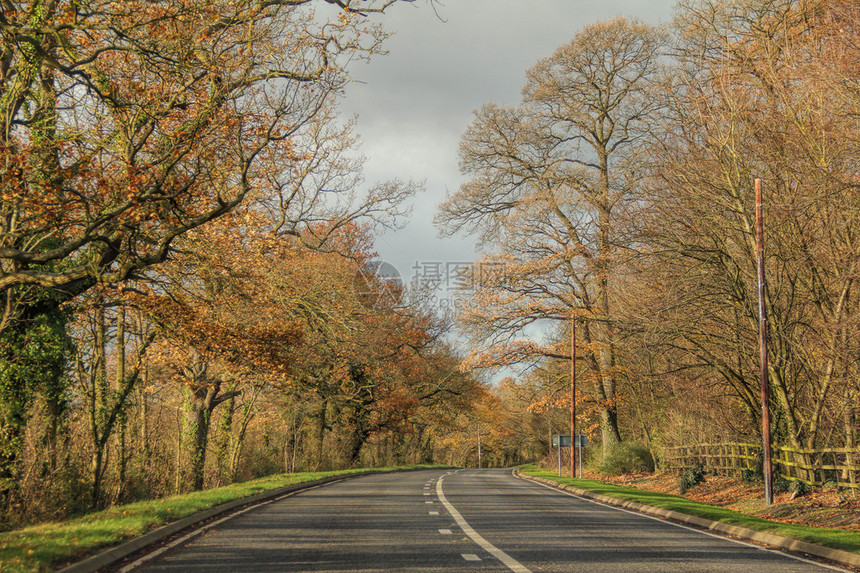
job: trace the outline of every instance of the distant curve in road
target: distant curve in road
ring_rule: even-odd
[[[536,573],[680,571],[764,573],[815,572],[839,569],[587,501],[512,476],[510,470],[432,470],[363,476],[308,490],[227,519],[151,559],[130,564],[123,570],[170,573],[255,571],[266,572],[494,572]]]

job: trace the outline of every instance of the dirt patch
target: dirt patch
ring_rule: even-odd
[[[831,490],[815,491],[793,500],[790,493],[775,493],[773,505],[767,506],[764,501],[763,485],[759,484],[746,484],[737,479],[722,476],[708,475],[706,481],[688,490],[683,497],[696,501],[722,507],[774,521],[820,527],[860,530],[860,499],[853,497],[851,492],[839,492]],[[679,495],[679,476],[671,474],[602,476],[595,475],[585,476],[622,486],[638,488],[651,491]]]

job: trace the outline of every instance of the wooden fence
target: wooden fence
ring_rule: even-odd
[[[857,478],[860,473],[860,449],[836,448],[806,449],[778,446],[773,449],[774,473],[786,479],[805,482],[810,485],[820,486],[828,482],[833,482],[838,487],[851,488],[856,491],[860,489]],[[727,475],[737,474],[746,469],[754,469],[758,466],[762,446],[758,444],[742,443],[713,443],[661,448],[660,465],[663,469],[680,472],[702,463],[707,470],[713,473]]]

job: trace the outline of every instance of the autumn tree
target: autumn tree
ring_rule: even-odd
[[[24,314],[35,315],[57,303],[37,296],[39,289],[52,289],[68,299],[99,282],[117,282],[167,258],[175,238],[228,212],[258,191],[279,197],[279,208],[294,207],[294,181],[313,170],[313,157],[307,157],[296,140],[330,116],[330,106],[346,81],[342,66],[349,60],[378,52],[382,33],[367,22],[367,13],[381,11],[393,2],[287,0],[262,3],[250,0],[191,3],[112,2],[95,0],[84,2],[10,2],[3,13],[0,100],[2,167],[0,258],[0,287],[5,303],[0,330]],[[315,17],[310,8],[318,4],[336,7],[330,18]]]
[[[403,285],[388,283],[373,271],[378,263],[368,251],[353,250],[352,264],[340,267],[341,276],[328,272],[324,284],[340,302],[340,322],[331,321],[322,328],[307,329],[289,388],[298,395],[313,396],[312,434],[318,463],[325,463],[323,452],[327,435],[339,435],[344,464],[357,465],[363,448],[371,437],[383,433],[395,435],[426,431],[427,426],[412,419],[423,409],[433,408],[449,399],[453,405],[466,403],[470,398],[469,377],[458,373],[451,359],[442,367],[448,354],[440,347],[435,331],[435,319],[406,304],[401,297]]]
[[[460,149],[461,171],[471,179],[442,204],[436,220],[445,233],[476,232],[489,253],[481,262],[482,273],[469,306],[459,319],[480,347],[472,362],[478,365],[508,363],[541,356],[562,355],[565,351],[528,341],[527,328],[551,321],[566,321],[575,316],[579,323],[593,396],[601,405],[603,444],[621,440],[617,422],[616,394],[619,381],[615,298],[616,274],[633,239],[631,223],[641,178],[639,153],[657,104],[650,91],[658,67],[660,36],[652,27],[620,18],[585,27],[573,40],[530,70],[521,105],[511,108],[485,104],[463,136]]]
[[[296,351],[309,330],[316,328],[337,329],[343,322],[341,304],[325,282],[340,259],[349,260],[337,254],[314,251],[302,246],[298,238],[274,232],[263,217],[250,213],[241,220],[228,216],[206,228],[191,233],[182,240],[182,252],[152,275],[150,290],[135,299],[161,331],[158,360],[180,385],[185,396],[185,418],[188,486],[192,489],[202,489],[213,411],[254,384],[284,386],[298,358]]]
[[[690,367],[715,373],[748,410],[751,423],[759,417],[758,384],[756,273],[753,178],[763,178],[765,192],[766,306],[770,344],[769,380],[775,405],[776,437],[800,448],[815,448],[833,428],[834,420],[846,419],[844,443],[852,442],[855,422],[849,422],[856,399],[856,285],[858,258],[857,150],[857,7],[846,3],[759,0],[742,4],[705,1],[683,5],[676,22],[678,69],[667,97],[668,111],[650,156],[655,159],[653,193],[649,202],[655,258],[649,279],[662,287],[662,303],[641,311],[646,323],[654,328],[657,317],[668,330],[664,343],[679,350],[677,368]]]
[[[0,330],[13,337],[44,341],[42,356],[53,353],[49,339],[34,336],[49,316],[58,316],[60,305],[97,284],[114,284],[141,277],[144,270],[167,259],[180,236],[253,201],[255,210],[265,209],[280,232],[296,234],[305,223],[327,220],[335,227],[359,217],[386,213],[409,192],[398,183],[379,185],[366,192],[361,188],[360,161],[349,156],[354,137],[335,115],[336,99],[347,80],[343,67],[349,60],[378,53],[383,33],[368,21],[368,14],[386,9],[393,1],[368,2],[299,0],[162,4],[95,1],[89,2],[11,2],[4,11],[0,52],[0,109],[2,113],[0,184],[0,291],[3,303]],[[15,448],[26,422],[32,391],[20,380],[10,384],[8,396],[15,401],[0,434],[1,448],[14,466]],[[15,355],[3,360],[10,371],[28,367]],[[313,6],[324,7],[325,16],[312,14]]]
[[[433,445],[444,433],[444,424],[472,410],[485,393],[483,385],[470,374],[459,370],[457,354],[433,335],[432,318],[401,313],[389,313],[373,324],[361,346],[361,354],[351,360],[352,384],[364,380],[364,392],[345,394],[348,402],[347,432],[352,435],[346,454],[348,463],[358,463],[360,452],[371,436],[384,433],[399,441],[411,440],[425,462],[433,459]],[[402,457],[396,463],[407,463]]]
[[[17,487],[20,457],[24,447],[27,424],[31,414],[31,410],[41,397],[48,414],[44,429],[47,448],[53,451],[67,412],[68,358],[72,345],[66,330],[70,318],[68,310],[56,308],[27,323],[25,328],[8,329],[0,333],[0,442],[0,500],[8,501],[9,492]]]
[[[129,306],[121,293],[107,289],[95,289],[76,305],[76,319],[71,326],[75,347],[73,354],[72,377],[83,402],[90,448],[90,505],[94,508],[102,506],[105,500],[103,485],[110,459],[108,452],[117,435],[113,456],[117,470],[117,489],[114,500],[122,500],[124,492],[127,450],[126,445],[126,426],[129,402],[141,378],[145,354],[155,338],[156,333],[139,312]]]

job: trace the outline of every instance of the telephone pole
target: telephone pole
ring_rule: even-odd
[[[771,443],[769,389],[767,339],[767,322],[765,304],[765,284],[763,242],[762,187],[761,179],[754,179],[756,201],[755,218],[758,282],[759,324],[761,404],[762,414],[763,464],[763,472],[765,491],[765,500],[768,505],[773,504],[773,472],[771,454]]]
[[[576,435],[576,374],[575,370],[576,356],[576,324],[575,315],[571,315],[571,412],[570,416],[571,432],[570,465],[571,478],[576,477],[576,457],[575,453]]]

